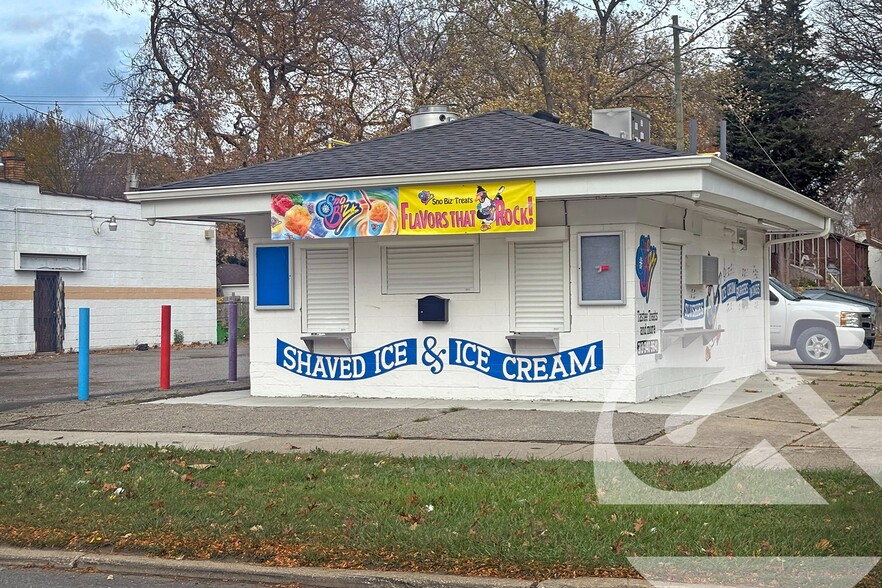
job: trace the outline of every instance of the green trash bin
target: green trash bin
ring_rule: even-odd
[[[217,343],[220,344],[225,343],[228,339],[228,329],[223,325],[221,321],[217,321]]]

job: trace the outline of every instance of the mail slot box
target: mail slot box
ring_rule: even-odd
[[[422,322],[448,322],[448,307],[449,299],[432,295],[418,299],[418,320]]]

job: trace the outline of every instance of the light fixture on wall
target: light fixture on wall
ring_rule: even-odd
[[[92,221],[92,225],[93,231],[96,235],[100,235],[101,231],[101,227],[106,224],[108,229],[112,232],[118,231],[118,224],[115,216],[113,214],[108,218],[99,222],[100,223],[96,226],[94,222],[96,220],[94,215],[89,215]]]

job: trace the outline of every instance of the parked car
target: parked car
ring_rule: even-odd
[[[770,325],[770,341],[773,349],[795,349],[803,362],[809,364],[833,364],[847,354],[863,352],[875,338],[875,324],[871,319],[871,313],[866,305],[839,299],[814,299],[801,295],[775,278],[769,278]]]
[[[822,288],[808,288],[803,291],[802,295],[808,298],[820,300],[841,301],[849,302],[862,305],[867,307],[870,313],[870,322],[871,334],[865,342],[868,349],[873,349],[875,344],[877,311],[879,307],[875,301],[845,292]]]

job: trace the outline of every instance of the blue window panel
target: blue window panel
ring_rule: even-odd
[[[292,307],[291,254],[289,245],[282,246],[255,246],[256,265],[255,270],[255,278],[256,308],[267,307]]]

